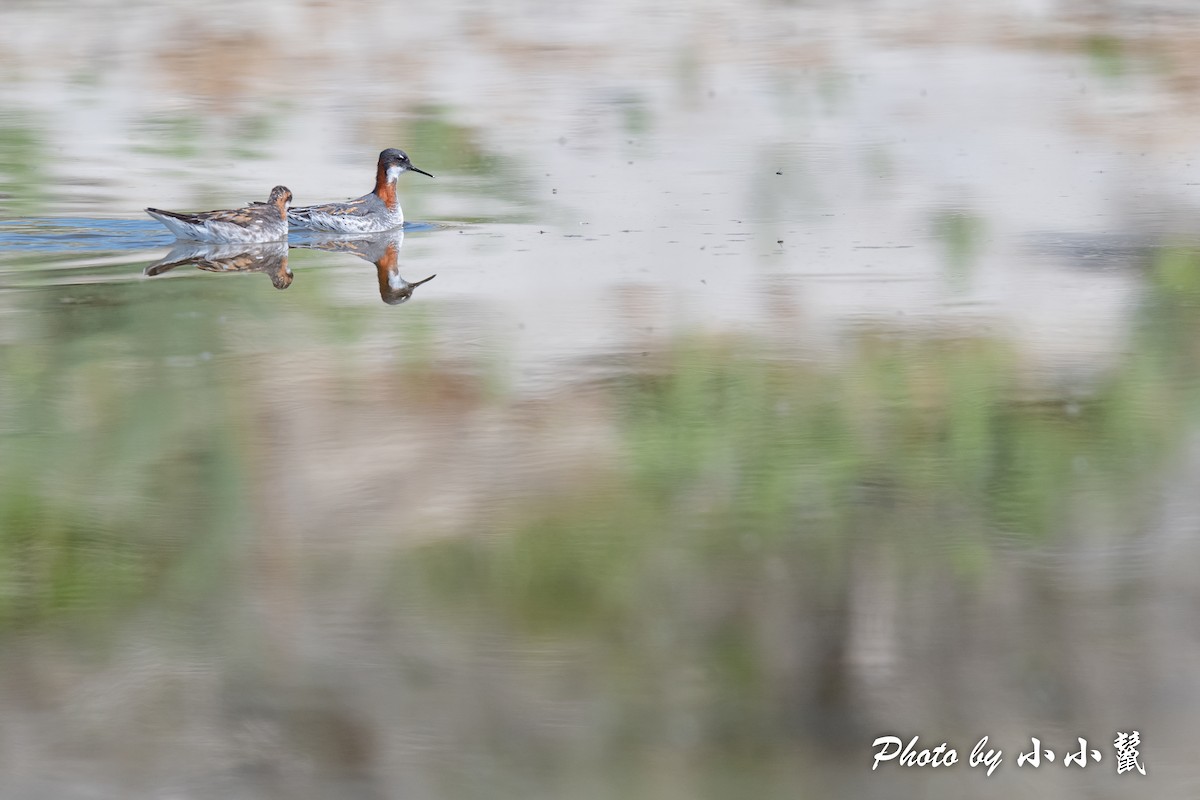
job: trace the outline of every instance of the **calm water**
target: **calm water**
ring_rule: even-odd
[[[436,4],[62,4],[46,0],[0,6],[0,798],[462,798],[1129,797],[1193,797],[1200,684],[1195,677],[1200,458],[1200,165],[1195,102],[1200,14],[1182,2],[998,2],[979,12],[933,1],[784,3]],[[375,154],[392,145],[439,177],[402,176],[406,230],[375,240],[330,240],[293,233],[289,246],[182,250],[141,208],[234,208],[284,182],[301,205],[358,196],[372,185]],[[957,748],[960,764],[936,770],[872,764],[874,739],[887,733]],[[1148,775],[1116,775],[1115,733],[1135,729]],[[982,736],[1005,752],[992,778],[966,762]],[[1015,764],[1035,735],[1057,758],[1037,768]],[[1083,769],[1062,764],[1081,736],[1103,756]]]

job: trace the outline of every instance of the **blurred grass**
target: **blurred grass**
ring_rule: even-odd
[[[459,176],[459,181],[439,184],[439,192],[467,192],[476,197],[481,195],[505,201],[516,207],[529,208],[533,203],[533,183],[522,168],[509,157],[485,150],[479,142],[479,131],[449,121],[449,110],[438,106],[426,105],[414,109],[412,115],[398,123],[397,130],[388,134],[389,141],[400,143],[418,166],[435,174]],[[405,205],[407,217],[414,218],[421,217],[421,194],[409,187]],[[527,221],[533,217],[527,212],[514,211],[502,217],[507,221]],[[483,221],[461,216],[460,222]],[[488,220],[499,219],[493,215]]]
[[[1093,69],[1098,75],[1110,79],[1120,78],[1128,71],[1127,58],[1123,50],[1122,41],[1118,36],[1096,33],[1086,37],[1083,43],[1083,49],[1089,60]]]
[[[1150,265],[1142,307],[1124,358],[1076,392],[1049,394],[1003,338],[879,329],[860,331],[835,365],[804,361],[770,343],[746,338],[687,336],[640,355],[603,383],[565,389],[551,402],[605,409],[617,452],[574,483],[536,487],[482,510],[475,526],[430,541],[422,530],[383,531],[366,546],[345,498],[332,492],[325,502],[340,510],[338,530],[293,532],[266,516],[287,502],[278,467],[293,424],[273,397],[306,402],[305,384],[266,367],[270,359],[314,341],[337,352],[377,338],[381,317],[330,304],[320,269],[296,283],[302,303],[273,304],[278,292],[233,275],[157,281],[138,303],[119,282],[21,291],[20,330],[0,329],[0,642],[28,631],[69,630],[73,641],[110,642],[124,621],[150,619],[233,660],[227,678],[291,667],[290,636],[318,641],[349,623],[374,649],[328,650],[337,673],[360,653],[381,671],[389,695],[437,707],[416,725],[433,725],[453,752],[478,754],[466,779],[455,757],[434,764],[444,797],[531,796],[550,784],[569,794],[606,764],[627,778],[620,797],[793,796],[813,744],[859,747],[866,735],[848,662],[856,603],[887,605],[904,618],[902,638],[925,611],[948,612],[1005,574],[1002,558],[1057,550],[1080,538],[1134,537],[1147,501],[1200,408],[1200,251],[1166,250]],[[475,437],[478,411],[489,431],[529,413],[492,370],[466,370],[448,408],[436,308],[416,305],[396,338],[395,366],[369,378],[347,358],[319,381],[342,414],[370,411],[407,428],[438,419],[448,438]],[[503,457],[497,464],[441,463],[440,473],[522,467]],[[387,396],[388,407],[358,405],[364,392]],[[468,477],[445,488],[452,498],[475,486]],[[369,438],[336,445],[369,449]]]
[[[875,333],[862,338],[852,363],[839,370],[795,364],[741,341],[685,340],[663,357],[659,369],[628,377],[617,393],[625,457],[622,469],[592,490],[553,503],[501,536],[443,541],[423,549],[415,568],[449,603],[487,610],[529,630],[614,631],[632,624],[654,592],[662,557],[686,553],[702,571],[736,563],[760,577],[777,556],[836,563],[845,549],[864,537],[901,542],[914,553],[957,552],[966,566],[986,563],[996,539],[1041,543],[1072,532],[1074,501],[1084,494],[1122,519],[1137,507],[1131,502],[1169,449],[1185,407],[1161,395],[1171,376],[1130,368],[1085,400],[1042,400],[1025,396],[1017,356],[1004,343],[982,338],[907,338]],[[722,585],[717,574],[700,581],[704,590]]]
[[[845,665],[851,595],[862,590],[864,564],[882,557],[900,581],[893,603],[931,595],[930,581],[952,591],[986,583],[1002,552],[1061,548],[1082,537],[1135,536],[1153,488],[1194,415],[1200,351],[1192,344],[1200,330],[1200,254],[1169,250],[1152,267],[1149,296],[1126,361],[1082,396],[1045,396],[1028,377],[1019,355],[1000,339],[868,332],[839,367],[799,363],[753,341],[706,338],[681,339],[648,367],[641,362],[611,389],[623,455],[613,472],[572,493],[529,505],[484,533],[443,540],[398,555],[392,593],[399,608],[421,608],[441,628],[569,649],[587,696],[618,698],[600,735],[614,762],[682,744],[703,771],[706,752],[757,760],[797,733],[823,740],[866,735],[857,729]]]
[[[933,219],[934,236],[941,241],[945,252],[947,277],[960,292],[968,287],[973,270],[985,243],[986,223],[982,216],[959,210],[938,212]]]
[[[48,176],[45,170],[46,160],[42,141],[33,125],[28,123],[17,123],[17,119],[29,120],[29,113],[18,114],[0,109],[0,119],[7,120],[0,127],[0,214],[7,216],[31,215],[40,212],[46,199],[44,187],[48,184]]]
[[[187,610],[228,601],[236,583],[235,563],[254,544],[264,496],[274,492],[256,471],[266,457],[262,451],[263,403],[279,389],[264,385],[261,373],[265,361],[313,337],[333,348],[347,347],[376,332],[387,307],[376,316],[342,305],[330,291],[330,271],[311,268],[326,255],[296,250],[295,261],[304,272],[282,304],[260,276],[222,275],[159,279],[145,283],[120,282],[32,287],[4,295],[22,304],[0,326],[0,630],[85,621],[94,627],[146,608]],[[400,363],[419,378],[434,369],[432,330],[419,305],[394,322],[405,344]],[[414,396],[420,398],[430,381],[414,381]],[[370,264],[362,266],[363,283],[374,285]],[[346,386],[359,378],[347,363]],[[30,257],[30,263],[45,266],[43,257]],[[112,267],[124,274],[135,266]]]
[[[265,158],[272,140],[277,136],[281,120],[286,118],[291,108],[288,101],[276,100],[257,110],[224,117],[185,113],[148,115],[136,121],[137,139],[131,148],[136,152],[167,157],[172,160],[194,160],[205,154],[216,153],[242,161],[249,161]]]
[[[192,569],[212,570],[213,545],[226,554],[230,535],[244,527],[247,504],[243,473],[247,460],[236,388],[237,372],[223,369],[219,357],[226,348],[217,315],[198,313],[182,282],[164,283],[161,304],[132,307],[123,302],[126,286],[85,285],[27,294],[47,303],[38,313],[21,315],[25,326],[21,344],[0,347],[0,528],[0,627],[21,627],[65,616],[82,615],[94,621],[109,618],[157,593],[167,579],[203,586],[185,574]]]
[[[190,159],[199,155],[203,147],[206,122],[203,117],[193,114],[160,114],[144,118],[137,123],[138,143],[132,148],[138,152],[167,156],[173,159]]]
[[[947,573],[969,581],[988,569],[999,541],[1041,545],[1074,535],[1097,513],[1118,529],[1134,530],[1143,490],[1161,468],[1196,408],[1200,254],[1170,249],[1152,267],[1142,323],[1125,361],[1086,397],[1046,398],[1031,395],[1019,356],[1002,340],[875,331],[859,336],[853,354],[837,368],[799,362],[750,339],[688,338],[637,364],[607,389],[622,454],[618,467],[572,492],[523,505],[496,523],[493,535],[457,537],[399,553],[400,596],[531,636],[579,636],[622,644],[612,652],[643,658],[661,620],[702,639],[703,659],[739,684],[758,685],[762,642],[730,621],[753,619],[744,600],[782,575],[807,575],[809,589],[836,605],[850,550],[863,541],[887,543],[906,564],[933,553]],[[125,306],[119,286],[80,286],[39,294],[47,304],[26,320],[21,343],[0,345],[0,627],[24,626],[79,613],[117,616],[149,597],[176,596],[183,604],[222,592],[223,570],[252,531],[256,484],[257,400],[278,390],[258,383],[252,347],[230,341],[217,307],[244,308],[243,283],[221,278],[202,284],[215,302],[197,304],[192,281],[164,281],[154,305]],[[413,314],[403,356],[417,408],[437,403],[419,388],[434,381],[432,317]],[[368,334],[366,323],[331,308],[323,325],[337,342]],[[481,402],[506,403],[504,382],[485,369],[479,374]],[[305,291],[319,304],[319,274]],[[279,322],[269,315],[262,324],[276,338]]]

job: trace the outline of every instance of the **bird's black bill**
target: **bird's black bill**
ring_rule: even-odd
[[[415,166],[410,164],[409,169],[420,173],[432,178],[435,177],[433,174],[426,171]]]

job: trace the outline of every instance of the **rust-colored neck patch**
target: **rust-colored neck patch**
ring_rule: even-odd
[[[387,168],[382,159],[377,167],[377,174],[375,187],[373,191],[377,197],[384,202],[389,211],[394,212],[398,205],[395,179],[389,182],[387,172]]]

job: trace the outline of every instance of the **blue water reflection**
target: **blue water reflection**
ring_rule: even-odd
[[[60,253],[65,252],[115,252],[131,250],[143,250],[171,243],[174,239],[153,221],[87,218],[79,217],[60,217],[56,218],[30,218],[0,219],[0,259],[12,252]]]

